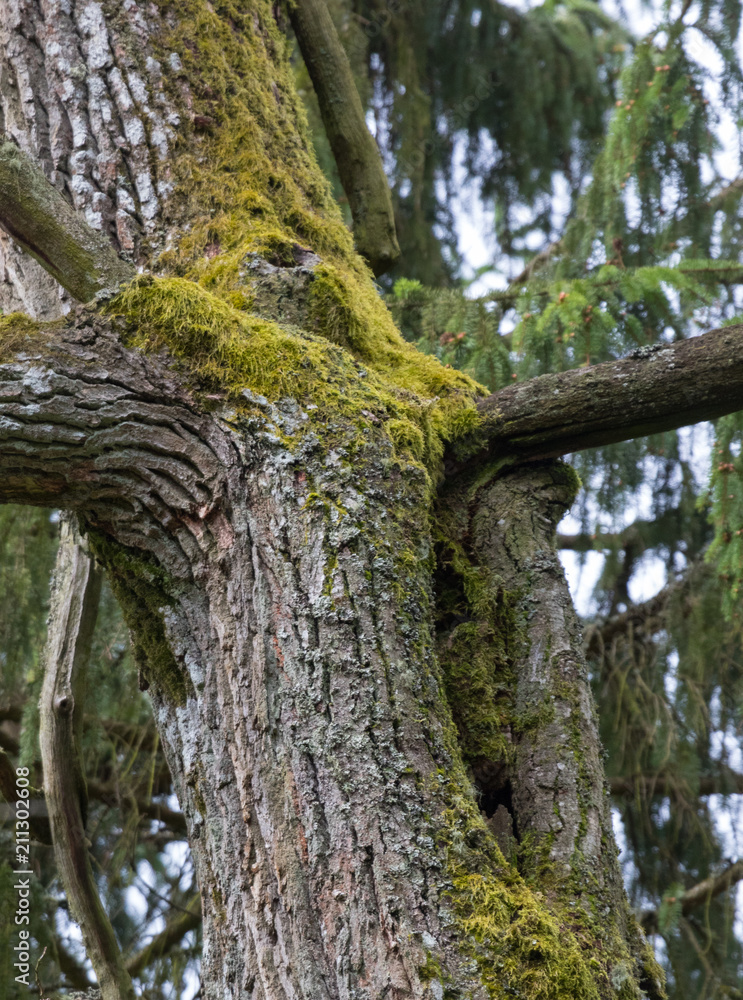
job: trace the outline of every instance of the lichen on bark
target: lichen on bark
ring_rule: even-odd
[[[480,817],[461,797],[451,819],[459,829],[459,843],[478,844],[478,820],[504,844],[491,819],[505,808],[515,839],[509,845],[512,866],[494,875],[493,864],[467,858],[454,875],[454,908],[492,997],[506,996],[513,987],[522,996],[638,997],[663,995],[663,976],[623,896],[603,786],[592,703],[577,624],[554,548],[556,525],[580,485],[571,467],[555,462],[515,468],[479,470],[440,498],[437,513],[440,554],[438,576],[438,649],[464,763],[479,793]]]
[[[313,157],[273,4],[158,0],[149,9],[142,59],[154,59],[169,113],[182,124],[161,195],[169,239],[142,244],[148,271],[105,304],[106,317],[83,312],[64,326],[58,349],[40,359],[52,390],[38,404],[59,470],[51,486],[87,525],[118,590],[140,650],[161,736],[188,824],[205,905],[205,989],[209,996],[397,997],[551,997],[640,996],[633,931],[599,951],[595,901],[575,886],[539,845],[537,866],[522,848],[525,873],[505,859],[481,813],[469,766],[498,755],[515,768],[521,742],[549,719],[517,707],[530,581],[514,579],[484,551],[506,536],[495,515],[502,476],[483,472],[465,503],[443,493],[436,519],[443,564],[450,572],[447,614],[466,618],[449,629],[456,665],[435,658],[432,517],[445,444],[476,437],[480,386],[404,343],[353,245]],[[465,655],[473,655],[469,692],[483,698],[477,709],[460,700]],[[15,431],[25,445],[22,392]],[[86,398],[78,410],[70,403],[72,382]],[[48,482],[49,470],[18,471]]]

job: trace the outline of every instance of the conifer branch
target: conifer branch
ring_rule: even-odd
[[[687,890],[679,897],[668,896],[664,898],[664,903],[669,904],[681,903],[681,915],[686,918],[694,909],[707,904],[713,899],[729,889],[743,879],[743,858],[732,863],[720,874],[711,876]],[[650,910],[643,913],[641,920],[643,928],[647,933],[657,933],[659,921],[658,916],[658,910]]]
[[[162,804],[138,798],[130,794],[127,798],[128,805],[142,817],[162,823],[175,833],[185,836],[187,832],[185,816],[180,812],[170,809]],[[110,807],[117,807],[120,801],[116,788],[96,782],[88,782],[87,786],[89,799],[95,799]]]
[[[131,279],[136,272],[134,266],[119,257],[105,234],[92,229],[82,217],[49,182],[40,168],[10,140],[0,138],[0,227],[25,251],[37,260],[73,297],[82,302],[92,301],[100,291],[114,290],[122,283]]]
[[[558,533],[556,537],[558,549],[569,550],[578,552],[601,551],[632,545],[641,552],[669,542],[678,536],[679,525],[689,517],[698,525],[700,535],[706,534],[707,521],[705,511],[695,511],[692,515],[686,514],[678,507],[670,507],[653,519],[637,519],[619,532],[607,532],[599,530],[595,533]]]
[[[91,984],[88,978],[86,971],[66,949],[57,940],[55,944],[54,957],[67,983],[77,991],[81,991],[85,993],[91,989]]]
[[[327,136],[337,164],[339,176],[351,208],[357,249],[366,258],[376,275],[384,273],[401,256],[396,234],[391,197],[379,150],[366,125],[364,113],[348,59],[329,13],[325,0],[299,0],[288,5],[291,23],[316,93]]]
[[[632,605],[625,611],[611,617],[601,624],[588,626],[586,630],[584,645],[587,657],[600,656],[603,652],[618,636],[625,635],[631,628],[635,630],[645,628],[651,620],[657,622],[666,609],[671,595],[679,584],[672,584],[665,587],[650,599],[638,605]],[[682,582],[687,579],[686,574]]]
[[[743,879],[743,858],[733,863],[723,872],[716,876],[711,876],[686,891],[681,898],[682,912],[686,916],[694,909],[705,904],[717,896],[721,894]]]
[[[24,703],[21,701],[14,701],[16,702],[7,703],[0,708],[0,723],[8,721],[18,723],[22,720]]]
[[[0,818],[11,821],[14,815],[15,805],[17,795],[16,772],[6,753],[0,748],[0,794],[7,804],[8,815],[4,816],[5,808],[0,807]],[[32,837],[39,843],[51,844],[51,834],[47,817],[37,813],[38,804],[44,800],[32,797],[27,800],[29,815],[29,830]]]
[[[669,796],[680,788],[681,783],[677,777],[662,775],[641,775],[629,778],[619,776],[608,779],[612,795],[628,798],[639,796],[644,799],[656,796]],[[723,765],[718,774],[702,776],[693,789],[700,797],[714,795],[743,794],[743,774]],[[684,785],[684,791],[688,792],[688,788]]]
[[[69,521],[63,521],[51,601],[44,679],[40,703],[40,744],[47,804],[58,871],[68,899],[73,918],[77,921],[104,1000],[134,1000],[135,994],[109,919],[102,905],[92,873],[85,831],[86,793],[80,746],[84,703],[85,675],[100,598],[101,575]]]
[[[184,910],[169,921],[163,931],[156,935],[148,945],[127,962],[127,970],[132,977],[137,977],[153,962],[165,955],[181,942],[183,938],[188,932],[197,928],[201,923],[202,918],[201,903],[199,894],[195,894],[189,901]]]
[[[562,240],[556,240],[535,255],[516,277],[511,280],[507,291],[513,295],[518,295],[521,287],[533,278],[534,274],[546,266],[549,262],[562,248]]]

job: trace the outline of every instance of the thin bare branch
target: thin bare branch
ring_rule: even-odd
[[[85,674],[100,596],[101,576],[68,520],[63,523],[54,579],[45,660],[45,672],[40,703],[40,741],[46,797],[58,871],[68,899],[71,912],[81,929],[86,950],[99,983],[103,1000],[134,1000],[135,994],[110,922],[102,906],[92,872],[85,833],[86,792],[79,740],[83,717]]]
[[[184,911],[180,913],[169,921],[163,931],[156,935],[148,945],[128,961],[127,970],[132,977],[137,977],[153,962],[162,957],[178,945],[186,934],[200,925],[202,918],[200,897],[197,893],[189,901]]]

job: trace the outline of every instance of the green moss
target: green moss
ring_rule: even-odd
[[[556,484],[560,484],[566,488],[567,493],[563,501],[567,510],[577,498],[579,492],[582,487],[582,483],[579,475],[572,465],[565,461],[558,461],[552,463],[550,467],[550,472],[553,480]]]
[[[210,893],[213,909],[213,918],[217,923],[225,925],[228,920],[228,916],[223,897],[221,892],[217,886],[213,884]]]
[[[193,794],[194,803],[201,817],[205,819],[207,814],[206,802],[198,789],[194,789]]]
[[[37,322],[24,314],[16,312],[5,315],[0,315],[0,362],[14,356],[25,348],[32,349],[45,340],[53,331],[59,327],[59,322],[47,323]]]
[[[380,424],[407,461],[422,462],[433,475],[438,474],[445,441],[467,432],[478,420],[475,404],[477,392],[463,376],[453,377],[433,359],[418,354],[413,348],[389,335],[379,353],[379,363],[368,357],[368,367],[361,364],[350,352],[320,337],[249,315],[190,280],[176,277],[156,279],[147,276],[136,279],[105,305],[108,314],[123,316],[130,328],[132,345],[148,351],[167,347],[204,388],[224,390],[236,405],[249,408],[252,404],[241,396],[245,388],[273,402],[287,395],[315,408],[307,427],[342,416],[354,422],[365,432]]]
[[[89,536],[92,551],[106,568],[110,585],[121,607],[123,616],[131,632],[135,658],[142,678],[169,702],[182,706],[194,693],[190,677],[176,661],[167,638],[162,609],[173,604],[175,599],[169,594],[170,583],[162,570],[140,553],[113,542],[101,533],[90,531]]]
[[[171,167],[176,190],[169,200],[178,213],[182,232],[177,242],[159,257],[159,266],[197,281],[219,294],[235,287],[245,253],[256,252],[277,265],[293,264],[295,249],[307,246],[320,255],[353,257],[353,244],[315,157],[309,140],[303,106],[295,90],[286,38],[277,25],[271,2],[253,2],[249,10],[229,0],[183,0],[177,4],[159,0],[157,5],[174,28],[159,39],[158,53],[165,68],[175,52],[184,70],[165,73],[165,83],[172,101],[182,108],[181,140]],[[189,84],[189,102],[184,102],[183,81]]]
[[[507,663],[503,664],[499,657],[504,655],[502,635],[489,624],[469,622],[455,628],[448,638],[441,658],[445,676],[445,690],[460,737],[461,750],[466,762],[474,764],[481,759],[496,762],[512,763],[512,747],[505,734],[510,721],[512,704],[509,682],[512,676]]]
[[[535,1000],[555,1000],[561,998],[576,1000],[598,1000],[600,994],[595,981],[597,971],[586,958],[576,939],[547,908],[546,901],[514,878],[468,873],[463,870],[454,877],[454,905],[458,920],[468,936],[485,985],[491,997],[520,996]]]
[[[444,821],[437,838],[446,855],[453,919],[463,952],[476,962],[483,983],[492,998],[521,997],[531,1000],[622,997],[639,1000],[638,982],[646,978],[662,982],[662,974],[636,932],[630,912],[613,913],[607,920],[608,891],[599,886],[593,870],[579,855],[572,859],[569,877],[551,859],[552,836],[527,836],[518,844],[518,868],[506,861],[482,815],[467,770],[485,761],[502,765],[506,775],[513,763],[514,746],[510,740],[531,725],[543,725],[554,709],[550,702],[532,707],[531,713],[516,713],[512,695],[515,685],[514,662],[523,656],[527,632],[521,594],[509,592],[491,571],[479,565],[469,546],[471,506],[481,489],[497,474],[497,468],[481,470],[453,494],[441,498],[436,510],[438,636],[443,680],[454,723],[445,735],[453,766],[439,777],[444,801]],[[554,470],[572,490],[578,482],[567,467]],[[577,716],[570,740],[581,738]],[[630,933],[622,929],[626,919]]]
[[[641,969],[612,921],[600,920],[591,912],[601,900],[591,900],[593,908],[586,905],[591,883],[586,870],[577,874],[569,895],[554,894],[555,877],[542,842],[538,847],[545,866],[532,885],[525,881],[514,866],[507,863],[482,818],[464,770],[453,755],[454,767],[439,779],[446,806],[437,841],[447,856],[447,873],[450,881],[449,898],[460,949],[476,963],[482,982],[492,1000],[520,997],[529,1000],[595,1000],[620,997],[626,1000],[640,1000],[636,976],[662,982],[662,974],[645,943],[641,948],[639,933],[636,942]],[[452,729],[446,737],[453,749],[457,738]],[[433,972],[435,967],[428,960],[426,968]]]
[[[174,190],[169,201],[175,235],[166,252],[153,251],[153,267],[168,277],[146,290],[137,282],[113,306],[137,322],[139,344],[145,348],[166,345],[204,380],[237,396],[246,387],[272,400],[291,392],[331,411],[338,408],[364,426],[363,411],[378,407],[399,452],[436,470],[446,444],[473,432],[480,423],[474,401],[486,391],[466,376],[417,351],[401,337],[362,260],[355,253],[352,240],[311,148],[302,103],[295,90],[286,37],[277,26],[273,6],[268,0],[256,0],[248,11],[232,0],[156,1],[165,22],[173,26],[155,42],[170,99],[182,110],[180,137],[170,169]],[[309,250],[322,259],[304,279],[307,302],[302,324],[312,338],[259,318],[253,310],[287,320],[258,300],[251,287],[258,279],[247,264],[258,255],[277,268],[293,268]],[[359,364],[371,371],[362,392]],[[330,351],[331,344],[345,349],[345,357]]]
[[[445,497],[437,506],[435,528],[437,555],[437,620],[438,650],[447,698],[458,730],[459,743],[466,765],[474,765],[481,759],[507,764],[511,762],[512,746],[506,734],[511,726],[513,714],[512,693],[515,683],[513,665],[524,640],[525,630],[517,612],[518,594],[509,593],[491,571],[475,562],[463,539],[468,532],[467,523],[458,523],[456,512],[469,510],[468,498],[475,496],[483,482],[488,482],[498,473],[491,467],[457,499]]]
[[[424,982],[429,982],[436,979],[441,980],[443,977],[442,969],[439,961],[435,959],[433,955],[429,952],[426,956],[426,962],[418,968],[420,978]]]

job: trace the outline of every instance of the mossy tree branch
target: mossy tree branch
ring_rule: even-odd
[[[0,139],[0,227],[28,253],[38,261],[73,297],[82,302],[90,301],[101,291],[114,290],[122,283],[132,278],[136,272],[134,266],[120,258],[104,233],[93,230],[49,182],[40,168],[11,141]]]
[[[357,249],[366,258],[376,275],[384,273],[400,257],[390,193],[379,150],[366,125],[363,108],[356,87],[348,58],[343,48],[324,0],[303,0],[289,5],[291,23],[316,93],[327,136],[337,164],[340,179],[351,208]]]
[[[743,324],[711,331],[699,337],[666,346],[642,349],[624,359],[537,377],[496,392],[477,405],[486,422],[485,437],[487,445],[473,461],[507,457],[510,463],[555,457],[581,450],[653,434],[712,419],[743,409]],[[473,459],[463,462],[452,456],[447,463],[447,474],[455,475],[471,464]]]
[[[40,742],[46,797],[58,871],[70,904],[71,913],[81,928],[86,949],[99,983],[103,1000],[134,1000],[134,991],[109,919],[101,903],[91,868],[85,832],[86,791],[80,751],[85,675],[100,596],[101,575],[69,522],[63,522],[52,596],[44,679],[40,704]]]

